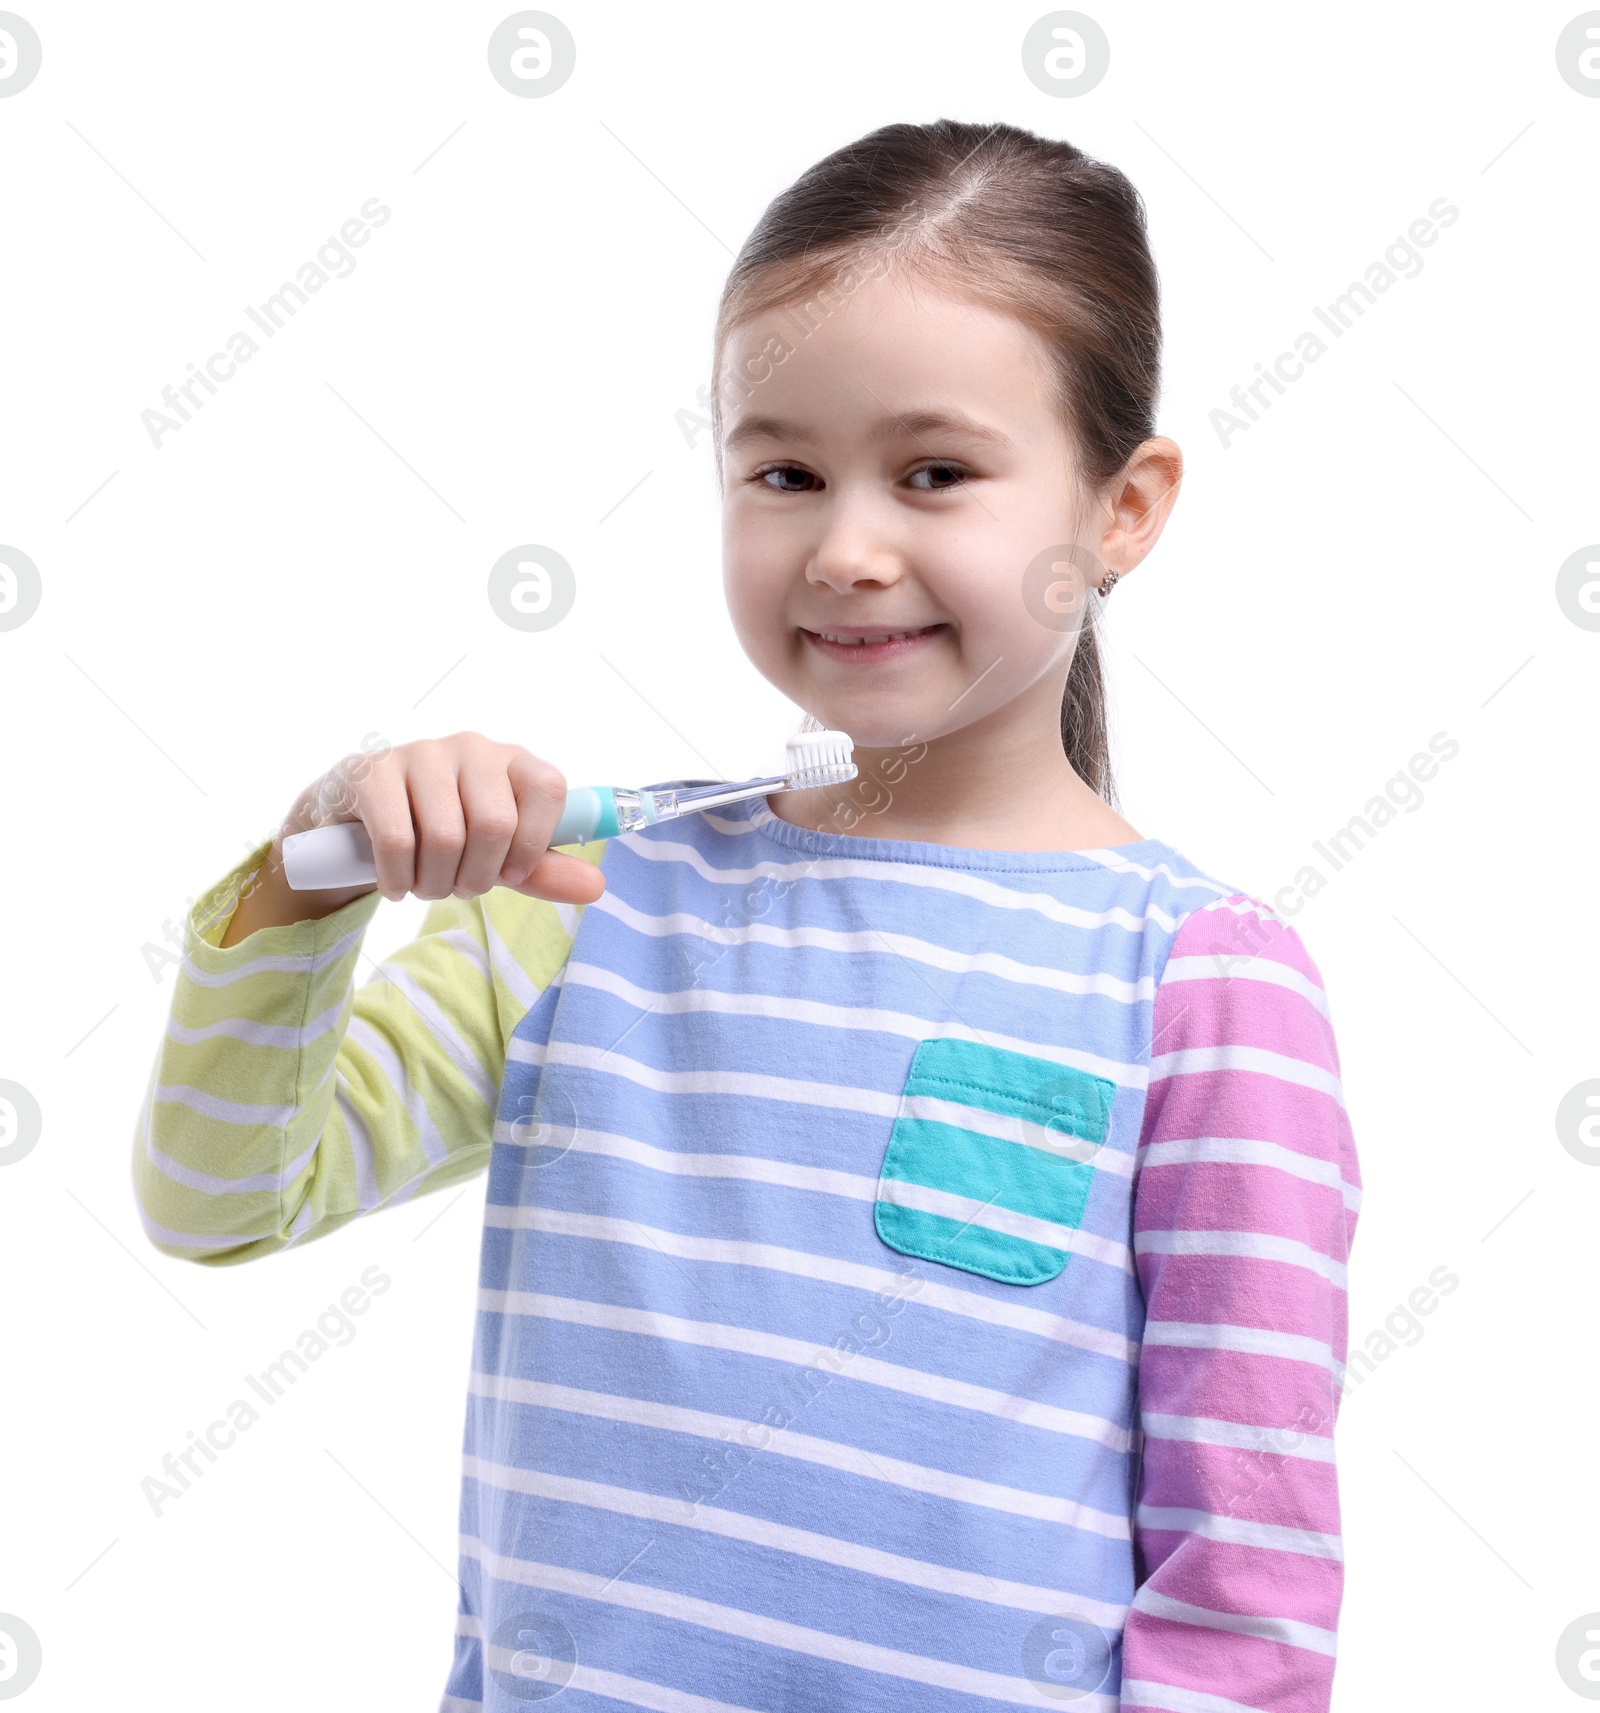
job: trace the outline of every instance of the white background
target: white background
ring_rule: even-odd
[[[528,744],[580,781],[766,772],[796,713],[742,658],[723,611],[712,455],[674,420],[706,382],[714,304],[733,253],[769,199],[821,155],[888,120],[1003,119],[1070,140],[1124,169],[1147,199],[1168,337],[1161,427],[1188,455],[1184,496],[1158,549],[1108,604],[1118,763],[1128,818],[1229,882],[1270,897],[1438,731],[1460,754],[1294,920],[1328,983],[1367,1194],[1350,1274],[1353,1346],[1442,1265],[1461,1285],[1345,1402],[1338,1439],[1348,1558],[1337,1709],[1576,1708],[1554,1667],[1559,1633],[1599,1605],[1595,1249],[1600,1173],[1559,1146],[1556,1104],[1599,1070],[1591,787],[1600,639],[1557,606],[1556,568],[1600,534],[1595,481],[1595,176],[1600,110],[1556,75],[1565,7],[1090,4],[1113,46],[1110,75],[1079,99],[1052,99],[1023,76],[1019,47],[1043,6],[553,4],[579,45],[571,82],[545,99],[517,100],[486,69],[495,5],[56,6],[16,0],[44,43],[36,83],[0,107],[0,301],[4,308],[0,539],[33,557],[45,590],[34,618],[0,637],[3,936],[0,1071],[40,1101],[44,1139],[0,1176],[1,1607],[32,1624],[45,1654],[26,1712],[108,1706],[433,1709],[452,1651],[456,1512],[483,1180],[248,1267],[206,1268],[163,1258],[143,1239],[128,1181],[134,1120],[172,996],[162,926],[278,822],[298,789],[372,732],[395,742],[471,728]],[[373,1263],[394,1280],[358,1327],[158,1519],[139,1486]],[[154,449],[139,418],[375,195],[393,219],[189,424]],[[1225,451],[1207,419],[1442,195],[1461,216],[1343,339]],[[542,635],[510,631],[485,600],[488,566],[523,541],[556,547],[579,578],[571,617]],[[382,905],[365,947],[377,959],[416,932],[425,905]]]

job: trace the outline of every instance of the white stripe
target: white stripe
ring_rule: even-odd
[[[1311,1363],[1331,1369],[1334,1365],[1331,1346],[1326,1342],[1305,1336],[1273,1330],[1217,1323],[1185,1323],[1152,1319],[1146,1323],[1143,1340],[1145,1345],[1218,1350],[1248,1355],[1268,1356]]]
[[[1199,1137],[1175,1139],[1148,1145],[1139,1151],[1138,1159],[1143,1168],[1206,1163],[1271,1167],[1300,1179],[1340,1190],[1347,1207],[1353,1210],[1359,1208],[1362,1190],[1344,1179],[1338,1163],[1307,1155],[1275,1142],[1241,1138]]]
[[[891,1204],[951,1219],[964,1226],[972,1225],[1084,1257],[1127,1272],[1133,1266],[1126,1246],[1070,1227],[962,1196],[902,1180],[882,1178],[878,1186],[878,1199]]]
[[[1143,935],[1151,921],[1170,932],[1177,928],[1177,919],[1150,903],[1142,917],[1116,906],[1100,912],[1066,904],[1048,893],[1029,892],[989,880],[974,872],[924,863],[906,863],[880,858],[798,856],[794,861],[763,861],[737,868],[714,867],[694,846],[655,835],[630,841],[631,852],[652,862],[681,863],[716,886],[742,885],[763,878],[788,881],[851,879],[904,885],[963,896],[996,908],[1033,912],[1053,922],[1086,929],[1121,928]],[[778,818],[759,801],[749,825],[760,826],[764,817]]]
[[[1114,848],[1077,849],[1073,854],[1095,860],[1114,872],[1130,874],[1146,881],[1164,878],[1175,887],[1204,888],[1221,898],[1233,895],[1236,889],[1222,885],[1206,876],[1198,875],[1180,875],[1163,861],[1150,866],[1138,863]]]
[[[1164,1620],[1261,1639],[1318,1653],[1333,1658],[1337,1653],[1336,1632],[1300,1621],[1281,1617],[1249,1616],[1222,1612],[1189,1604],[1157,1592],[1146,1584],[1135,1596],[1134,1609]]]
[[[1083,1070],[1124,1087],[1143,1089],[1147,1075],[1143,1066],[1129,1065],[1070,1049],[1061,1049],[1053,1055],[1063,1066]],[[1006,1045],[1014,1042],[1013,1050],[1032,1053],[1036,1044],[1012,1038],[941,1025],[929,1025],[941,1036],[971,1040],[987,1045]],[[546,1062],[547,1044],[515,1035],[506,1042],[505,1053],[507,1060],[537,1066]],[[615,1056],[613,1050],[579,1046],[575,1043],[564,1043],[568,1049],[567,1062],[582,1062],[575,1055],[586,1053],[593,1056],[594,1068],[602,1068],[602,1063]],[[783,1018],[802,1002],[779,1001],[772,1014]],[[733,1085],[709,1092],[742,1092]],[[877,1096],[873,1090],[877,1102],[896,1099],[893,1095]]]
[[[752,1709],[650,1683],[625,1675],[587,1666],[579,1661],[567,1686],[647,1709],[654,1713],[753,1713]]]
[[[750,1641],[929,1686],[1014,1703],[1037,1705],[1036,1687],[1026,1679],[999,1674],[945,1660],[929,1658],[799,1625],[776,1618],[642,1583],[633,1577],[604,1579],[591,1573],[498,1554],[472,1535],[461,1536],[462,1556],[478,1558],[497,1579],[640,1611]]]
[[[425,1171],[403,1184],[380,1204],[380,1208],[388,1208],[407,1204],[423,1192],[431,1173],[431,1166],[429,1171]]]
[[[1308,1433],[1296,1428],[1270,1428],[1256,1424],[1244,1424],[1213,1418],[1185,1416],[1148,1411],[1141,1414],[1140,1425],[1146,1439],[1159,1439],[1245,1450],[1267,1455],[1291,1456],[1331,1464],[1335,1462],[1334,1441],[1329,1437]]]
[[[452,1168],[466,1150],[439,1162],[429,1162],[418,1172],[403,1182],[377,1204],[378,1210],[406,1204],[423,1194],[434,1193],[433,1180]],[[452,1183],[463,1182],[477,1176],[488,1162],[485,1154],[464,1179],[453,1179]]]
[[[684,1259],[769,1269],[886,1296],[993,1325],[1015,1329],[1131,1364],[1137,1349],[1121,1334],[1020,1304],[937,1283],[913,1271],[902,1273],[760,1243],[695,1236],[642,1225],[635,1221],[535,1206],[507,1206],[491,1203],[485,1207],[485,1224],[497,1228],[538,1230],[575,1238],[632,1244]]]
[[[240,1040],[250,1044],[295,1049],[309,1046],[339,1027],[346,1000],[342,996],[338,1002],[326,1008],[320,1015],[303,1025],[276,1025],[257,1022],[246,1018],[226,1018],[204,1026],[190,1027],[179,1023],[175,1016],[169,1018],[166,1033],[170,1039],[184,1045],[192,1045],[218,1037]]]
[[[1121,1686],[1121,1708],[1129,1713],[1137,1709],[1150,1709],[1160,1713],[1270,1713],[1270,1711],[1198,1690],[1162,1685],[1146,1680],[1124,1679]]]
[[[409,969],[393,961],[387,961],[377,966],[377,974],[365,985],[369,989],[381,980],[393,987],[408,1003],[413,1014],[491,1113],[496,1105],[497,1091],[494,1082],[467,1041],[463,1038],[446,1012]],[[408,1051],[415,1057],[416,1049],[408,1046]],[[481,948],[470,942],[481,957]]]
[[[484,985],[490,982],[490,963],[483,944],[467,925],[435,930],[425,936],[426,941],[437,941],[449,945],[463,956],[471,965]],[[469,909],[477,913],[477,919],[481,921],[483,898],[471,900],[450,900],[457,903],[465,903]]]
[[[259,1240],[260,1235],[272,1236],[276,1233],[252,1235],[234,1232],[225,1234],[215,1233],[206,1234],[182,1232],[158,1224],[145,1210],[142,1204],[138,1208],[143,1229],[152,1242],[174,1248],[195,1249],[208,1249],[226,1252]]]
[[[738,1179],[756,1181],[870,1202],[877,1199],[878,1178],[757,1157],[715,1153],[680,1153],[627,1137],[580,1129],[574,1132],[568,1147],[621,1159],[646,1168],[678,1176]],[[529,1146],[538,1141],[531,1128],[526,1134],[505,1120],[496,1120],[493,1140],[515,1146]]]
[[[356,1015],[346,1031],[346,1045],[361,1048],[371,1056],[388,1085],[394,1104],[404,1111],[416,1128],[421,1148],[427,1159],[436,1164],[448,1156],[450,1150],[418,1090],[411,1084],[402,1061],[394,1051],[390,1043],[362,1018]]]
[[[285,1126],[300,1110],[299,1106],[250,1104],[225,1100],[202,1089],[180,1084],[157,1085],[153,1093],[153,1101],[182,1105],[214,1121],[247,1126],[262,1125],[278,1128]]]
[[[912,1586],[1009,1609],[1078,1617],[1112,1631],[1119,1630],[1126,1616],[1126,1607],[1083,1599],[1063,1591],[1026,1584],[920,1560],[743,1513],[585,1480],[493,1463],[468,1454],[462,1459],[467,1476],[498,1488],[633,1517],[655,1523],[693,1529]]]
[[[146,1153],[149,1160],[165,1178],[210,1197],[261,1192],[279,1194],[300,1175],[316,1154],[320,1142],[315,1140],[297,1157],[280,1170],[233,1179],[189,1167],[157,1149],[150,1140],[148,1123],[146,1129]]]
[[[1266,920],[1288,927],[1286,920],[1262,901],[1249,895],[1237,892],[1202,908],[1207,913],[1229,913],[1237,915],[1255,914]]]
[[[578,1660],[563,1686],[651,1710],[655,1713],[753,1713],[753,1710],[584,1664]],[[490,1642],[481,1650],[492,1668],[513,1677],[514,1650],[497,1648]],[[458,1615],[457,1634],[483,1640],[482,1621],[471,1615]],[[459,1702],[460,1709],[482,1708],[483,1702]],[[452,1702],[448,1698],[440,1713],[454,1713]]]
[[[512,997],[519,1017],[526,1015],[538,1001],[542,991],[530,977],[500,933],[490,912],[486,907],[483,918],[493,970]]]
[[[1190,1509],[1139,1505],[1137,1516],[1139,1528],[1194,1534],[1223,1543],[1296,1553],[1332,1560],[1342,1560],[1342,1544],[1339,1536],[1257,1522]]]
[[[1277,986],[1302,996],[1324,1019],[1330,1014],[1325,991],[1299,970],[1258,953],[1215,953],[1170,957],[1162,974],[1162,984],[1221,979],[1247,979]]]
[[[1032,1148],[1050,1156],[1080,1163],[1092,1163],[1120,1177],[1132,1177],[1135,1164],[1131,1152],[1108,1150],[1100,1140],[1087,1140],[1029,1118],[928,1095],[906,1095],[897,1116],[951,1125],[1000,1140]]]
[[[307,1196],[288,1228],[285,1247],[291,1247],[303,1238],[312,1225],[315,1214],[315,1210],[312,1200]]]
[[[892,1119],[898,1109],[899,1095],[884,1091],[774,1076],[762,1073],[726,1070],[663,1070],[609,1049],[564,1040],[546,1045],[542,1062],[565,1064],[622,1077],[663,1094],[727,1094],[859,1112]]]
[[[1001,1047],[1076,1068],[1105,1062],[1092,1055],[1061,1045],[970,1028],[954,1019],[936,1019],[886,1009],[831,1004],[788,994],[769,994],[696,987],[661,992],[641,987],[613,971],[575,959],[564,967],[567,981],[607,992],[649,1013],[703,1012],[769,1017],[860,1033],[867,1030],[920,1042],[930,1038],[948,1038]],[[1144,1070],[1136,1066],[1137,1086],[1143,1086]]]
[[[781,1335],[720,1322],[697,1321],[650,1310],[531,1292],[482,1289],[478,1292],[479,1309],[491,1313],[537,1316],[570,1324],[649,1337],[775,1361],[957,1407],[1097,1443],[1115,1451],[1126,1451],[1132,1442],[1129,1431],[1104,1418],[872,1357]]]
[[[255,958],[231,970],[215,972],[201,970],[186,954],[182,961],[181,975],[200,988],[215,989],[264,973],[289,973],[297,975],[312,975],[343,958],[351,956],[360,948],[360,933],[347,933],[332,945],[315,953],[295,954],[276,954]],[[225,953],[233,949],[211,947],[212,952]]]
[[[579,923],[586,905],[551,901],[551,907],[569,940],[575,940]]]
[[[1149,1069],[1150,1083],[1184,1074],[1221,1071],[1243,1071],[1267,1075],[1289,1083],[1312,1088],[1331,1097],[1342,1107],[1344,1103],[1339,1080],[1332,1072],[1303,1059],[1251,1046],[1230,1044],[1185,1049],[1153,1057]]]
[[[354,1105],[350,1096],[348,1079],[340,1072],[336,1079],[335,1106],[344,1124],[357,1180],[357,1206],[363,1213],[375,1207],[380,1198],[377,1180],[375,1151],[365,1121]]]
[[[751,1709],[703,1696],[649,1683],[630,1676],[588,1666],[579,1661],[568,1683],[568,1687],[646,1709],[653,1713],[755,1713]]]
[[[485,1397],[740,1445],[962,1504],[970,1504],[1035,1521],[1054,1523],[1122,1541],[1132,1538],[1127,1516],[1097,1510],[1067,1499],[1022,1490],[921,1465],[783,1428],[768,1428],[761,1423],[618,1395],[598,1393],[555,1384],[473,1372],[469,1377],[469,1391]],[[753,1442],[747,1436],[752,1428],[771,1437]]]
[[[753,1710],[587,1665],[578,1660],[562,1688],[570,1688],[662,1713],[753,1713]],[[494,1647],[492,1642],[479,1648],[491,1669],[513,1677],[517,1675],[513,1663],[517,1656],[512,1650]],[[473,1614],[458,1613],[456,1634],[484,1643],[482,1620]],[[445,1696],[439,1713],[472,1713],[483,1708],[483,1702]]]
[[[1045,987],[1064,993],[1102,997],[1134,1005],[1154,998],[1156,983],[1149,975],[1128,981],[1106,972],[1077,973],[1050,966],[1027,963],[997,952],[967,952],[918,937],[879,929],[839,930],[804,924],[786,928],[764,922],[714,923],[687,911],[649,912],[608,893],[594,903],[624,924],[655,938],[668,933],[693,933],[721,947],[755,943],[790,949],[813,948],[852,954],[893,951],[912,961],[958,974],[987,973],[1020,985]],[[818,1004],[819,1013],[836,1009]]]
[[[1343,1290],[1347,1285],[1347,1267],[1301,1241],[1281,1236],[1250,1231],[1182,1230],[1148,1230],[1135,1233],[1134,1248],[1136,1254],[1246,1258],[1277,1262],[1304,1268]]]

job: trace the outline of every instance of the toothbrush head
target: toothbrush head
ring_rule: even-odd
[[[784,773],[785,789],[798,790],[845,783],[856,777],[858,771],[853,761],[853,741],[848,734],[831,729],[803,730],[788,741]]]

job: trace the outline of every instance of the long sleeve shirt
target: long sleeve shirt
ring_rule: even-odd
[[[1293,929],[1158,841],[1073,853],[988,851],[800,829],[756,801],[580,847],[608,881],[595,904],[562,907],[503,890],[431,904],[421,933],[357,988],[356,953],[379,896],[221,947],[222,900],[266,853],[262,846],[201,897],[134,1141],[133,1184],[149,1238],[165,1254],[221,1266],[256,1259],[488,1168],[478,1310],[464,1433],[458,1620],[441,1713],[509,1709],[560,1690],[575,1708],[963,1713],[997,1705],[1203,1713],[1326,1713],[1333,1669],[1342,1564],[1332,1435],[1346,1341],[1345,1268],[1360,1188],[1323,984]]]

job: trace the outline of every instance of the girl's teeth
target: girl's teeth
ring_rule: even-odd
[[[857,646],[903,639],[921,632],[908,630],[853,638],[832,635],[828,633],[820,633],[825,640],[847,646]]]

